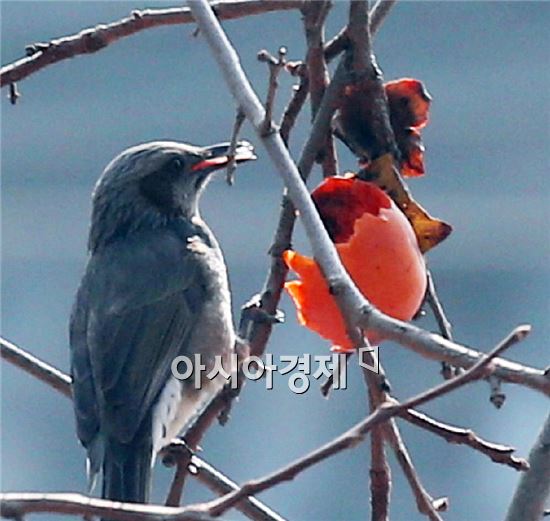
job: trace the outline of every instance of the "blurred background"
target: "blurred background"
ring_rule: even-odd
[[[428,175],[409,184],[416,198],[433,214],[453,224],[455,232],[428,257],[458,341],[486,351],[518,323],[529,322],[535,328],[527,341],[509,352],[509,357],[540,368],[549,365],[549,214],[548,165],[549,80],[548,73],[550,4],[543,2],[405,2],[397,5],[376,38],[375,50],[386,80],[409,76],[423,80],[434,98],[429,126],[423,131]],[[171,139],[207,144],[229,139],[235,108],[203,39],[193,36],[193,25],[149,29],[92,55],[68,60],[43,70],[18,84],[23,96],[14,108],[2,92],[2,335],[63,370],[68,370],[68,315],[85,262],[91,189],[108,160],[127,147],[148,140]],[[348,389],[322,398],[315,381],[303,396],[290,393],[284,377],[276,377],[274,390],[266,391],[263,381],[248,383],[227,427],[213,426],[203,444],[205,458],[238,482],[265,474],[325,442],[364,417],[367,411],[366,392],[358,369],[350,365]],[[9,365],[1,363],[1,490],[6,491],[85,491],[84,452],[77,442],[70,403],[56,392]],[[239,169],[233,189],[219,176],[210,186],[201,207],[223,248],[230,271],[236,318],[241,304],[261,288],[269,261],[267,254],[275,224],[282,186],[261,147],[258,162]],[[520,475],[465,447],[452,445],[400,422],[406,442],[425,486],[434,497],[448,495],[452,504],[446,520],[492,521],[502,518]],[[364,520],[369,510],[369,448],[364,443],[259,496],[289,520]],[[526,457],[548,410],[548,402],[540,393],[505,384],[506,405],[498,411],[489,402],[489,386],[482,381],[427,405],[423,410],[453,424],[470,427],[492,441],[512,444]],[[78,32],[82,28],[119,19],[135,8],[167,6],[150,2],[1,2],[2,64],[24,56],[24,45]],[[290,59],[302,59],[305,49],[300,14],[292,11],[223,22],[259,95],[266,96],[267,66],[256,61],[256,51],[287,45]],[[439,364],[425,360],[398,345],[385,344],[380,354],[399,399],[439,382]],[[288,297],[281,304],[288,321],[275,329],[268,350],[276,355],[326,354],[329,346],[297,323]],[[421,520],[406,482],[390,453],[393,470],[392,519],[398,521]],[[345,23],[348,3],[336,1],[326,28],[329,38]],[[308,132],[309,106],[292,135],[292,153],[297,157]],[[162,502],[173,472],[156,465],[154,499]],[[212,498],[210,492],[191,479],[185,495],[188,502]],[[290,97],[293,80],[282,75],[278,92],[277,115]],[[354,169],[354,159],[340,146],[341,170]],[[309,249],[299,228],[296,243],[303,252]],[[242,135],[255,142],[252,130],[246,126]],[[428,317],[420,325],[436,328]],[[226,519],[242,519],[233,510]],[[312,183],[320,181],[316,170]]]

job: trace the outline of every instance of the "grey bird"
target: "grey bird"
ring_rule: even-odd
[[[207,372],[213,365],[215,356],[230,357],[236,339],[232,319],[227,273],[222,253],[214,236],[199,214],[199,198],[212,173],[229,162],[229,144],[200,147],[173,142],[153,142],[136,146],[123,152],[108,165],[95,186],[88,246],[88,262],[73,307],[70,323],[71,366],[74,403],[78,437],[87,451],[88,476],[91,484],[103,470],[102,497],[117,501],[148,502],[151,470],[156,453],[175,436],[188,426],[224,384],[226,379],[206,380],[198,390],[193,379],[179,380],[170,373],[174,357],[200,355]],[[233,158],[238,162],[255,159],[253,148],[248,142],[239,142]]]

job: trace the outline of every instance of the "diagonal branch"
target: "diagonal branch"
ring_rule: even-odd
[[[447,509],[447,498],[433,499],[424,487],[416,470],[395,420],[391,418],[381,429],[385,438],[391,447],[400,466],[408,482],[416,501],[418,510],[429,517],[431,521],[442,521],[438,512]],[[380,370],[379,374],[369,371],[363,366],[362,371],[368,390],[370,399],[376,407],[393,399],[385,389],[390,386],[384,371],[378,360],[374,361],[374,354],[367,352],[369,362],[378,366]]]
[[[49,65],[80,55],[94,53],[121,39],[151,28],[169,25],[189,24],[195,22],[188,7],[179,8],[153,9],[135,10],[126,18],[107,24],[101,24],[91,28],[85,29],[76,34],[52,40],[46,43],[38,43],[27,47],[28,56],[0,68],[0,87],[19,81]],[[213,2],[212,7],[220,19],[228,20],[275,11],[285,10],[300,9],[304,2],[296,0],[231,0]]]
[[[214,516],[220,515],[244,497],[264,491],[282,482],[292,480],[303,471],[328,458],[343,451],[354,447],[365,439],[366,435],[375,427],[397,416],[405,410],[425,403],[450,392],[474,380],[485,377],[488,372],[493,370],[492,363],[496,357],[516,343],[524,339],[530,329],[523,326],[515,329],[489,353],[482,358],[471,368],[452,380],[446,381],[401,403],[393,402],[384,403],[365,419],[354,426],[333,440],[282,468],[262,478],[247,482],[237,491],[205,504],[201,508],[206,512]]]
[[[540,521],[545,513],[545,506],[550,496],[550,414],[546,420],[536,441],[529,455],[529,461],[530,469],[522,475],[508,510],[505,521]]]
[[[329,81],[329,75],[324,53],[324,29],[325,21],[331,6],[331,2],[327,0],[306,3],[302,9],[304,30],[306,38],[307,50],[305,61],[309,83],[312,121],[314,119]],[[329,130],[324,144],[318,155],[317,161],[321,163],[324,177],[332,176],[338,173],[338,165],[334,141],[331,130]]]
[[[5,360],[25,371],[56,390],[65,396],[72,399],[71,385],[72,381],[71,377],[54,367],[42,361],[16,345],[0,337],[0,356]]]
[[[528,470],[529,464],[525,459],[514,456],[515,449],[512,447],[487,441],[482,438],[470,429],[453,426],[434,419],[420,412],[413,409],[409,409],[399,416],[406,421],[438,436],[453,444],[463,444],[489,457],[493,462],[509,466],[519,471],[523,471]]]
[[[26,514],[37,513],[49,513],[84,516],[106,516],[113,521],[214,521],[211,516],[188,507],[179,508],[131,503],[123,503],[94,498],[75,493],[6,493],[0,495],[0,516],[17,520],[21,520]]]
[[[18,346],[0,337],[0,353],[1,357],[59,392],[68,398],[72,398],[71,385],[71,377],[61,371],[37,358]],[[197,479],[211,490],[219,494],[225,494],[238,488],[234,482],[201,458],[193,454],[190,460],[197,471],[192,473]],[[245,498],[235,507],[251,519],[258,521],[283,521],[281,517],[270,508],[255,498]]]

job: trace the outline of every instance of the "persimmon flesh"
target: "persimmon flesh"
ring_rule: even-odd
[[[361,180],[352,175],[328,178],[312,193],[312,197],[335,245],[343,264],[359,289],[370,302],[387,315],[402,320],[410,320],[418,310],[423,300],[426,289],[426,266],[411,225],[405,216],[385,193],[375,185]],[[296,305],[299,322],[333,343],[336,350],[347,351],[353,348],[346,332],[344,321],[315,260],[288,249],[283,256],[285,264],[298,275],[299,279],[285,283],[285,288]],[[370,343],[377,343],[382,339],[371,332],[366,332]]]

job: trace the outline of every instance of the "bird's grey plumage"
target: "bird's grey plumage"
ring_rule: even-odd
[[[89,258],[73,309],[70,327],[71,362],[74,400],[78,437],[87,449],[92,477],[103,466],[104,478],[103,494],[106,498],[127,501],[147,501],[149,476],[153,452],[159,449],[191,419],[191,413],[210,399],[220,383],[201,390],[194,389],[192,382],[174,382],[169,369],[175,356],[201,353],[203,364],[212,365],[215,355],[228,355],[233,348],[234,340],[227,275],[221,251],[213,235],[198,214],[198,199],[213,167],[194,168],[208,155],[207,149],[169,142],[156,142],[135,147],[124,152],[108,165],[95,187],[89,242]],[[254,159],[250,149],[243,159]]]

